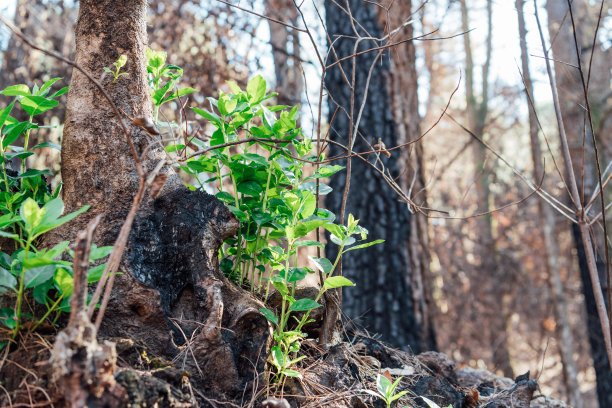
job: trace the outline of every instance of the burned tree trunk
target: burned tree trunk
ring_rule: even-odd
[[[184,368],[194,374],[193,382],[217,395],[232,397],[241,393],[265,363],[269,332],[268,323],[258,310],[262,305],[247,293],[232,285],[219,271],[217,253],[222,241],[236,232],[239,221],[216,198],[201,192],[188,192],[175,174],[167,170],[168,180],[159,197],[143,199],[122,261],[100,332],[100,336],[129,337],[144,344],[152,354],[171,359],[181,352],[184,336],[191,340]],[[87,204],[92,206],[86,216],[47,237],[47,244],[74,237],[76,231],[81,230],[91,217],[104,214],[95,241],[99,245],[113,244],[140,186],[133,153],[139,156],[148,151],[140,161],[145,174],[161,160],[162,148],[149,146],[149,138],[138,128],[130,129],[130,136],[135,152],[131,148],[114,112],[95,85],[76,69],[71,81],[62,151],[63,196],[68,212]],[[126,75],[113,82],[113,78],[103,78],[102,84],[115,104],[131,117],[152,118],[145,58],[146,32],[145,17],[147,6],[146,0],[134,0],[126,2],[84,0],[80,2],[79,18],[76,30],[76,63],[94,77],[99,78],[104,66],[109,66],[123,54],[127,56]]]
[[[435,347],[429,316],[425,311],[425,299],[422,292],[415,290],[415,274],[410,257],[410,239],[416,233],[407,204],[399,202],[397,195],[373,169],[359,160],[353,158],[351,182],[345,214],[352,213],[369,232],[372,239],[385,239],[385,243],[360,251],[350,252],[343,257],[343,273],[358,285],[344,290],[343,312],[370,331],[381,334],[382,339],[396,346],[418,352]],[[331,126],[330,138],[347,145],[361,106],[365,103],[354,145],[353,151],[368,151],[380,141],[389,147],[399,144],[398,129],[400,125],[395,121],[386,84],[390,74],[389,56],[385,54],[381,59],[378,52],[369,52],[331,68],[326,75],[325,83],[330,96],[329,103],[330,121],[338,108]],[[375,6],[359,0],[352,0],[341,5],[350,8],[351,15],[360,24],[354,24],[347,12],[332,2],[326,2],[326,25],[335,50],[328,63],[380,45],[371,39],[360,41],[356,47],[354,27],[359,31],[359,35],[374,38],[383,37]],[[334,190],[326,199],[327,208],[339,215],[344,187],[348,181],[343,171],[332,177],[330,184]],[[403,172],[398,153],[393,152],[390,157],[379,155],[392,177],[397,177]],[[333,260],[338,248],[330,242],[326,248],[327,257]],[[344,150],[332,148],[329,155],[346,154]],[[351,87],[353,68],[355,73],[353,94]],[[374,162],[375,157],[369,157],[370,162]]]

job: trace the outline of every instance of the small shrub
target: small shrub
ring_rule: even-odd
[[[52,324],[56,322],[60,312],[68,312],[73,285],[72,272],[72,261],[63,260],[69,256],[68,241],[64,241],[49,249],[37,249],[39,238],[45,233],[71,220],[88,209],[88,205],[63,217],[64,205],[59,196],[59,187],[53,194],[49,189],[44,176],[52,173],[48,170],[26,169],[26,159],[41,147],[61,148],[50,143],[42,143],[29,148],[28,143],[31,130],[40,128],[33,118],[58,105],[57,98],[67,91],[67,86],[49,96],[51,86],[61,78],[54,78],[44,83],[42,87],[34,86],[31,91],[26,85],[15,85],[2,90],[1,94],[14,97],[13,101],[0,112],[0,236],[13,242],[13,248],[1,248],[5,252],[0,252],[0,292],[4,305],[14,300],[14,306],[0,309],[0,323],[12,332],[10,337],[13,341],[29,321],[28,328],[31,332],[48,319]],[[28,120],[21,123],[10,115],[17,104],[29,115]],[[108,255],[112,247],[94,248],[91,255],[92,262]],[[98,280],[104,265],[100,265],[88,270],[88,281],[93,282]],[[8,168],[14,159],[21,159],[21,171],[14,171]],[[35,315],[38,309],[26,302],[26,297],[43,306],[42,315]],[[20,147],[12,144],[24,135],[24,145]],[[1,341],[0,348],[5,347],[8,341]]]

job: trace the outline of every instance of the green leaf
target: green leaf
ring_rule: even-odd
[[[3,137],[2,144],[3,148],[5,148],[15,141],[24,131],[28,128],[29,122],[21,122],[11,128],[9,132]]]
[[[257,223],[258,227],[269,222],[273,221],[274,218],[269,214],[265,213],[260,213],[256,212],[258,213],[253,213],[252,216],[253,220]]]
[[[23,152],[6,152],[4,157],[8,160],[11,160],[15,158],[24,159],[34,154],[33,152],[27,152],[21,151]]]
[[[276,325],[278,325],[278,317],[270,310],[266,308],[260,308],[259,310],[265,318],[271,322]]]
[[[74,280],[72,276],[63,268],[58,268],[55,272],[54,276],[54,280],[58,286],[61,292],[66,296],[71,295],[74,287]]]
[[[3,292],[5,288],[16,290],[17,286],[17,280],[10,272],[3,268],[0,268],[0,293],[2,293]]]
[[[257,75],[250,80],[249,81],[246,88],[248,99],[250,103],[255,104],[261,102],[265,96],[266,90],[266,86],[267,86],[266,82],[261,75]]]
[[[250,219],[249,218],[248,214],[232,205],[227,205],[226,203],[227,206],[238,219],[241,222],[246,222]]]
[[[192,88],[188,87],[187,88],[183,88],[176,91],[171,94],[165,99],[164,98],[164,102],[167,102],[191,93],[196,92],[196,90]]]
[[[408,393],[408,391],[401,391],[389,398],[389,402],[393,402],[393,401],[397,400]]]
[[[53,279],[49,279],[43,283],[34,287],[32,291],[32,295],[35,301],[40,304],[44,305],[48,305],[48,292],[52,289],[56,289]]]
[[[270,356],[271,354],[271,363],[279,370],[283,368],[285,363],[285,357],[282,351],[279,346],[275,346],[273,347],[272,347],[270,351],[271,351]]]
[[[33,234],[37,236],[66,223],[70,221],[90,208],[89,205],[84,206],[80,209],[63,217],[58,218],[63,210],[63,202],[58,197],[45,204],[45,208],[47,212],[42,222],[35,229]]]
[[[167,146],[164,148],[166,152],[170,152],[169,153],[183,150],[185,147],[185,145],[183,144],[174,144]]]
[[[90,253],[90,260],[93,261],[104,258],[109,255],[112,251],[113,250],[113,246],[106,246],[98,247],[94,244],[93,243]]]
[[[32,231],[39,225],[43,218],[44,212],[32,198],[27,198],[22,204],[20,210],[20,215],[26,226],[26,231]]]
[[[45,82],[38,92],[38,95],[43,95],[47,89],[49,89],[53,84],[61,79],[63,79],[59,77],[55,78],[52,78]]]
[[[47,111],[59,105],[59,101],[52,99],[48,99],[44,97],[40,96],[25,96],[19,101],[22,107],[30,116],[34,116]]]
[[[56,245],[50,250],[46,253],[46,256],[52,259],[54,259],[59,256],[62,255],[70,243],[69,241],[62,241]]]
[[[303,279],[307,276],[308,272],[305,268],[290,267],[289,269],[289,273],[285,274],[286,270],[281,270],[280,275],[288,282],[295,282],[299,281]]]
[[[357,249],[361,249],[369,247],[384,242],[384,240],[376,240],[370,242],[354,246],[344,250],[343,253],[345,253],[349,251]]]
[[[44,170],[30,169],[25,172],[15,177],[18,178],[23,178],[21,179],[28,178],[38,177],[41,175],[52,175],[52,173],[50,170],[46,169]]]
[[[156,106],[160,106],[164,101],[164,97],[170,90],[173,86],[174,85],[173,81],[168,81],[164,86],[159,89],[155,90],[152,95],[152,99],[154,103]]]
[[[53,143],[49,142],[44,142],[31,147],[31,150],[39,148],[46,147],[55,149],[59,151],[61,151],[61,147]]]
[[[305,240],[303,241],[299,241],[294,243],[295,248],[296,247],[315,246],[322,248],[324,248],[324,245],[320,242],[312,240]]]
[[[289,369],[285,369],[281,371],[281,373],[289,377],[302,378],[302,375],[298,372],[294,370]]]
[[[340,287],[355,286],[353,282],[346,278],[342,276],[335,276],[325,279],[324,284],[324,288],[327,290]]]
[[[38,254],[34,256],[30,256],[28,259],[24,260],[23,265],[27,268],[35,268],[44,266],[49,265],[54,263],[53,259],[43,254]]]
[[[7,328],[12,329],[16,326],[16,322],[14,318],[15,316],[15,311],[11,308],[3,308],[1,309],[0,310],[0,320]]]
[[[308,181],[303,183],[299,186],[300,191],[301,190],[307,190],[315,194],[317,189],[317,185],[316,181]],[[329,193],[334,190],[329,186],[328,185],[323,183],[319,183],[319,195],[323,196],[329,194]]]
[[[87,279],[88,283],[98,282],[101,278],[106,266],[106,262],[102,264],[98,265],[91,268],[87,271]]]
[[[306,299],[300,299],[293,303],[289,309],[290,313],[292,311],[305,311],[312,310],[321,306],[320,304],[315,301],[314,300],[305,298]]]
[[[385,395],[386,396],[387,396],[389,388],[393,385],[392,384],[385,376],[378,374],[377,379],[377,388],[380,393]]]
[[[218,129],[212,134],[210,142],[210,146],[214,146],[226,143],[224,134],[223,133],[220,129]]]
[[[279,280],[272,281],[274,286],[283,297],[287,296],[289,293],[287,286],[284,282]]]
[[[308,191],[303,191],[303,205],[300,214],[304,220],[305,219],[313,215],[316,207],[316,197],[312,193]]]
[[[318,269],[325,274],[329,274],[333,270],[333,266],[331,262],[326,258],[309,257],[310,260],[314,263],[317,268]]]
[[[440,406],[438,404],[431,400],[423,396],[418,396],[431,408],[440,408]],[[446,408],[452,408],[452,405],[450,405]]]
[[[237,185],[237,191],[243,194],[255,197],[258,197],[263,190],[263,189],[259,183],[254,181],[243,181]]]
[[[268,163],[267,159],[264,157],[260,155],[251,153],[246,153],[242,156],[244,156],[244,158],[258,164],[263,165],[267,165]]]
[[[230,88],[230,89],[234,94],[238,94],[242,93],[242,91],[241,89],[235,81],[226,81],[226,83]]]
[[[165,64],[167,56],[166,52],[162,51],[154,51],[147,47],[146,50],[146,56],[148,60],[148,65],[153,68],[160,68]]]
[[[276,117],[273,112],[272,112],[268,109],[267,108],[262,106],[263,114],[264,125],[270,130],[272,130],[277,120]]]
[[[106,72],[110,73],[114,75],[114,73],[111,69],[107,67],[103,67],[103,70]]]
[[[283,195],[284,200],[291,209],[295,214],[297,212],[300,206],[300,197],[298,197],[295,193],[291,192],[285,192]]]
[[[26,85],[22,84],[17,84],[19,85],[13,85],[6,88],[0,92],[1,94],[9,96],[26,96],[30,95],[30,91],[28,87]]]
[[[0,231],[0,237],[4,237],[14,239],[19,239],[19,237],[17,234],[4,231]]]
[[[227,192],[219,192],[214,195],[218,198],[218,199],[226,203],[234,203],[235,201],[234,197],[230,194]]]
[[[64,87],[59,90],[49,97],[52,98],[56,98],[62,95],[68,91],[69,89],[69,87],[68,86]]]
[[[25,288],[31,288],[42,284],[52,278],[56,269],[56,266],[52,264],[26,270],[24,280]]]
[[[7,118],[9,118],[11,112],[14,106],[15,102],[13,101],[9,106],[4,109],[0,111],[0,128],[2,128],[7,120]]]
[[[127,60],[127,56],[123,54],[122,54],[114,64],[117,68],[121,68],[122,67],[126,64]]]
[[[225,116],[229,115],[233,112],[237,105],[237,101],[235,100],[230,99],[230,96],[226,94],[222,94],[218,101],[218,108],[221,114]]]
[[[325,224],[327,225],[322,226],[334,236],[341,240],[345,239],[345,235],[342,229],[339,225],[333,224]]]
[[[346,167],[338,165],[334,165],[332,166],[326,166],[319,168],[318,173],[321,177],[328,177],[344,169]]]

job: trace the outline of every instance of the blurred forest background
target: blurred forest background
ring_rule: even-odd
[[[201,106],[207,96],[215,96],[228,79],[243,85],[254,73],[261,73],[279,94],[277,103],[290,105],[301,104],[301,124],[307,135],[315,134],[318,108],[330,119],[351,100],[334,83],[343,82],[340,70],[330,70],[325,80],[328,90],[319,97],[321,70],[314,47],[326,48],[329,41],[337,41],[338,54],[343,54],[342,35],[351,36],[352,30],[368,33],[367,48],[396,43],[393,47],[365,54],[355,66],[363,81],[371,74],[367,108],[362,112],[360,138],[354,150],[382,149],[417,141],[369,160],[385,160],[390,175],[422,210],[411,216],[406,205],[365,166],[354,165],[348,206],[371,232],[371,237],[387,239],[387,245],[365,259],[347,258],[344,269],[359,285],[343,296],[347,318],[398,347],[442,351],[462,365],[488,369],[512,377],[530,370],[544,392],[582,407],[612,406],[612,378],[586,270],[580,239],[572,217],[551,93],[532,1],[451,0],[305,1],[298,9],[292,0],[193,1],[187,0],[151,0],[148,27],[150,48],[168,51],[168,61],[185,69],[181,85],[196,88],[193,104]],[[595,135],[603,181],[610,180],[612,160],[612,12],[609,1],[574,0],[571,16],[566,0],[548,0],[537,5],[544,38],[554,60],[554,71],[571,152],[599,257],[602,283],[606,291],[605,243],[598,190],[598,178],[591,134]],[[0,11],[39,45],[72,57],[78,3],[59,0],[2,0]],[[68,86],[71,68],[26,47],[4,27],[0,27],[0,89],[16,83],[37,84],[54,77],[63,77]],[[61,105],[43,120],[54,128],[37,131],[35,143],[46,141],[61,144],[63,114]],[[336,190],[328,196],[327,206],[338,209],[346,180],[338,178],[329,182]],[[60,169],[59,152],[50,148],[40,163],[30,163],[31,167]],[[589,81],[588,113],[579,74],[574,37]],[[349,10],[359,23],[342,25],[336,14]],[[331,125],[330,137],[342,134],[343,118]],[[612,189],[604,189],[606,203],[610,203]],[[588,128],[589,111],[593,122],[593,133]],[[294,29],[307,26],[310,32]]]

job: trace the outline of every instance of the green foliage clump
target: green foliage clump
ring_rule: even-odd
[[[61,148],[51,143],[42,143],[29,148],[28,143],[31,130],[40,128],[33,118],[58,105],[57,98],[67,91],[67,86],[49,96],[51,86],[61,78],[53,78],[39,87],[35,85],[31,90],[24,84],[9,86],[0,93],[15,99],[0,112],[0,235],[7,243],[13,242],[0,253],[0,293],[3,305],[14,303],[12,307],[0,308],[0,323],[12,332],[10,337],[13,341],[26,326],[32,331],[54,314],[51,324],[56,322],[60,312],[68,312],[70,299],[73,287],[72,261],[63,260],[71,255],[68,241],[62,242],[50,249],[37,249],[39,238],[45,233],[71,220],[88,209],[88,205],[63,217],[64,205],[59,196],[59,186],[54,193],[50,191],[44,176],[52,173],[48,170],[26,169],[26,159],[38,149],[44,147]],[[113,247],[93,247],[91,254],[92,262],[107,256]],[[94,282],[100,278],[104,265],[100,265],[88,270],[88,282]],[[28,114],[28,120],[21,122],[10,115],[17,104]],[[11,162],[16,159],[21,160],[21,171],[10,170]],[[31,304],[30,299],[42,306],[42,315],[36,313],[41,309]],[[13,145],[22,135],[24,139],[23,146]],[[2,340],[0,348],[8,343]]]
[[[274,380],[280,382],[286,376],[299,377],[300,373],[291,368],[304,357],[297,357],[301,342],[306,336],[302,328],[311,321],[309,317],[312,310],[321,306],[319,302],[325,291],[355,284],[348,279],[334,274],[343,253],[377,244],[383,241],[365,242],[368,233],[350,213],[346,225],[335,224],[335,214],[316,205],[318,197],[329,193],[332,189],[322,180],[344,169],[337,165],[318,165],[325,155],[315,153],[312,140],[305,137],[298,125],[299,106],[267,106],[265,102],[277,94],[269,92],[266,82],[261,76],[254,76],[244,90],[234,82],[228,82],[231,93],[220,92],[218,98],[207,97],[210,108],[192,107],[193,112],[208,121],[212,133],[209,139],[185,135],[184,141],[168,144],[165,151],[174,156],[180,169],[193,176],[198,185],[188,185],[192,190],[217,188],[216,197],[227,205],[240,222],[239,234],[226,240],[219,253],[221,270],[240,286],[246,285],[267,300],[273,287],[282,298],[277,311],[262,307],[261,312],[273,324],[275,341],[268,360],[275,373]],[[181,96],[181,90],[171,92],[181,70],[173,65],[165,65],[165,53],[149,52],[149,69],[154,105],[158,107],[169,98]],[[338,256],[333,261],[323,257],[310,257],[311,267],[299,264],[298,251],[303,247],[324,247],[324,243],[307,237],[320,227],[329,232],[331,241],[339,246]],[[323,284],[315,298],[296,298],[297,283],[317,271]],[[170,80],[163,85],[158,82],[164,69],[171,70]],[[188,87],[182,94],[193,91]]]

